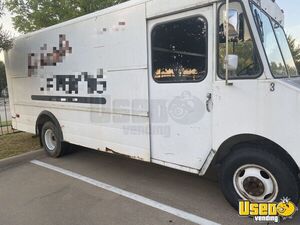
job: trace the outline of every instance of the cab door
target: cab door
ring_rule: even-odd
[[[148,30],[150,69],[149,76],[151,135],[151,152],[152,162],[196,173],[203,165],[212,147],[212,126],[211,103],[213,64],[213,32],[214,28],[213,17],[213,7],[210,6],[186,12],[148,21]]]

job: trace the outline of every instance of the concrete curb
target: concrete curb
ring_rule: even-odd
[[[9,168],[15,166],[19,164],[25,163],[31,160],[44,157],[46,156],[46,153],[41,149],[39,150],[38,150],[26,153],[8,158],[0,160],[0,169],[4,169]]]

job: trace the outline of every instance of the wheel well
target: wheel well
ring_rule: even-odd
[[[49,121],[53,122],[56,127],[58,128],[60,134],[61,140],[60,140],[62,143],[63,139],[63,135],[60,124],[59,123],[55,116],[50,112],[48,111],[44,111],[40,113],[37,119],[35,128],[36,132],[37,135],[40,136],[40,142],[42,146],[41,138],[40,133],[41,135],[42,128],[44,124],[45,123]]]
[[[271,151],[272,153],[276,154],[287,162],[292,166],[293,171],[295,171],[298,175],[300,171],[299,172],[299,168],[294,160],[287,151],[282,148],[281,146],[270,140],[261,136],[250,134],[240,134],[242,135],[237,135],[230,138],[223,142],[219,148],[215,156],[213,161],[214,165],[218,165],[222,164],[222,161],[233,151],[237,151],[241,150],[242,152],[242,146],[249,145],[254,145],[258,147],[262,147],[267,150]]]

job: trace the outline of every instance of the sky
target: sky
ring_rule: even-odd
[[[285,29],[287,34],[289,35],[289,34],[293,35],[293,37],[297,39],[298,43],[300,43],[300,28],[299,9],[299,5],[298,5],[300,2],[293,0],[277,0],[278,5],[284,10],[285,14]]]
[[[298,15],[296,14],[299,14],[299,5],[295,6],[296,4],[300,4],[296,2],[298,1],[292,0],[276,0],[276,1],[280,7],[284,10],[285,14],[285,28],[287,35],[291,34],[297,41],[300,45],[300,19]],[[11,20],[11,16],[7,11],[4,16],[0,19],[0,24],[2,24],[5,30],[9,31],[10,32],[12,36],[17,36],[19,35],[17,31],[13,28],[13,25]],[[4,54],[0,53],[0,61],[3,61],[3,55]]]

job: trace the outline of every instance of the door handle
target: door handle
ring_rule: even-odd
[[[207,97],[206,104],[206,108],[208,112],[211,112],[211,105],[212,107],[211,103],[212,99],[212,94],[210,93],[208,93],[206,97]]]

